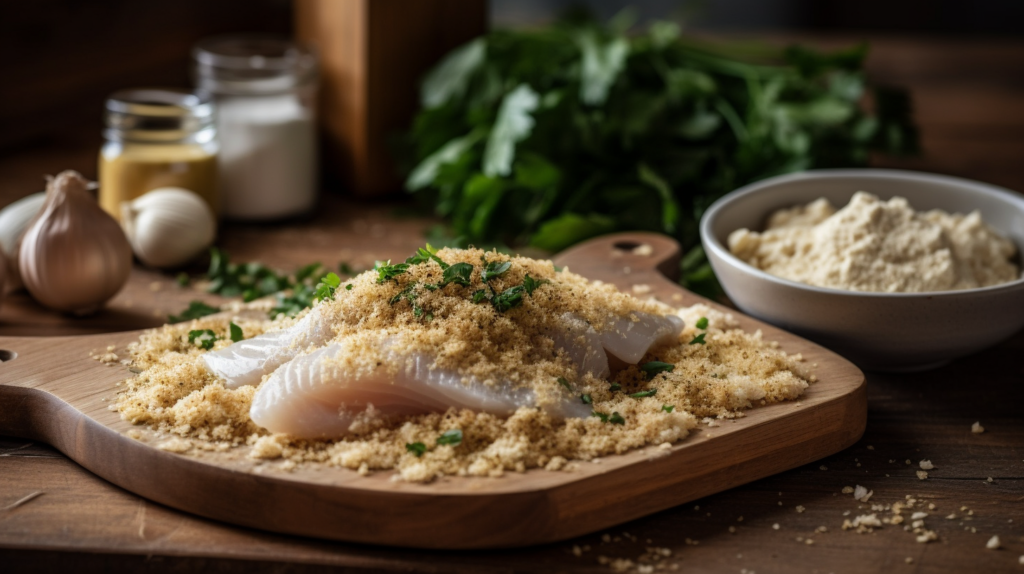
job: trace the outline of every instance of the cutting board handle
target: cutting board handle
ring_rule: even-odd
[[[605,276],[607,273],[593,273],[597,271],[612,271],[616,274],[645,274],[656,272],[674,282],[679,279],[681,250],[678,242],[666,235],[650,232],[625,232],[596,237],[559,253],[554,260],[556,264],[571,266],[571,270],[587,276]],[[587,272],[579,267],[584,266]]]

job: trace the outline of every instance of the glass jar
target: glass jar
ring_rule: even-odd
[[[216,171],[218,147],[214,122],[214,107],[210,97],[178,90],[162,89],[133,89],[116,92],[107,99],[104,136],[106,140],[99,157],[99,201],[102,208],[120,221],[121,203],[133,200],[156,187],[180,187],[193,191],[205,200],[216,214],[219,208]]]
[[[255,220],[277,219],[306,213],[314,207],[317,197],[317,150],[315,114],[318,77],[317,57],[311,49],[282,38],[263,36],[228,36],[206,39],[193,49],[195,83],[198,90],[212,92],[218,106],[217,124],[220,142],[219,173],[223,213],[229,218]]]

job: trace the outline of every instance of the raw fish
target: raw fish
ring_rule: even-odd
[[[204,354],[202,358],[208,370],[225,379],[226,387],[235,388],[245,385],[258,385],[264,376],[274,371],[281,365],[312,348],[321,347],[333,337],[333,332],[323,319],[319,307],[291,327],[277,331],[265,333],[249,339],[237,342],[223,349]]]

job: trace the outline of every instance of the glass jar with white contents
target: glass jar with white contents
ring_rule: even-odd
[[[198,90],[212,92],[218,105],[217,126],[220,140],[219,169],[222,214],[233,219],[256,220],[280,219],[307,213],[315,206],[318,190],[315,110],[318,73],[317,57],[312,50],[285,39],[265,36],[228,36],[206,39],[193,49],[195,79]]]

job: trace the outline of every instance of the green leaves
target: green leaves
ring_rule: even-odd
[[[473,270],[473,266],[468,263],[460,262],[445,268],[443,274],[443,284],[454,283],[466,287],[470,286],[470,280]]]
[[[238,342],[244,340],[244,336],[241,327],[231,321],[229,324],[229,332],[230,338],[232,342]]]
[[[483,64],[486,54],[486,41],[482,38],[478,38],[452,51],[425,77],[421,90],[421,102],[424,108],[435,108],[445,104],[454,99],[462,97],[466,92],[473,73]]]
[[[207,329],[203,329],[201,330],[191,330],[188,335],[188,340],[190,344],[193,344],[205,350],[211,350],[218,339],[214,331]]]
[[[510,269],[511,265],[511,261],[494,261],[490,262],[486,262],[481,277],[485,283],[490,281],[494,278],[502,275]]]
[[[177,323],[199,318],[217,313],[219,309],[198,300],[192,300],[187,309],[177,315],[170,315],[168,319],[169,323]]]
[[[704,345],[706,344],[705,337],[707,333],[700,333],[693,338],[689,343],[691,345],[697,344]]]
[[[630,50],[629,42],[624,37],[616,37],[606,43],[601,43],[596,33],[589,31],[584,31],[577,35],[576,42],[581,52],[580,89],[580,100],[586,104],[597,106],[604,104],[608,98],[609,91],[623,69]]]
[[[663,372],[670,372],[674,370],[674,366],[675,365],[659,361],[651,361],[639,366],[644,373],[647,380],[651,380],[657,375]]]
[[[418,458],[422,456],[427,450],[427,448],[425,444],[421,442],[415,442],[413,443],[407,443],[405,446],[407,452],[411,453]]]
[[[649,390],[633,393],[629,395],[632,398],[643,398],[655,396],[657,389],[649,389]]]
[[[695,324],[695,328],[703,330],[708,329],[709,321],[706,317],[700,317]]]
[[[496,30],[453,53],[429,75],[423,87],[425,105],[408,136],[411,169],[406,185],[450,222],[463,243],[525,245],[555,252],[597,235],[626,230],[647,230],[673,234],[692,257],[682,275],[688,286],[710,296],[721,293],[699,244],[698,224],[702,212],[718,197],[747,183],[778,174],[811,168],[865,166],[872,152],[903,153],[915,151],[918,141],[907,93],[864,83],[864,46],[828,53],[797,47],[784,50],[699,45],[670,22],[654,22],[644,34],[627,10],[605,25],[580,17],[543,28],[519,31]],[[866,93],[876,102],[874,116],[860,107]]]
[[[493,296],[491,302],[497,312],[502,313],[521,305],[523,301],[523,295],[526,291],[525,287],[519,285],[507,289]]]
[[[462,443],[463,437],[463,431],[460,429],[451,429],[441,434],[437,440],[437,445],[447,445],[456,446]]]
[[[532,113],[538,107],[539,95],[526,84],[521,84],[504,98],[488,140],[484,155],[482,172],[489,177],[504,176],[511,174],[516,144],[530,136],[535,122]]]
[[[383,284],[388,281],[393,280],[398,276],[406,272],[410,264],[406,263],[401,263],[392,265],[389,259],[387,262],[377,261],[375,263],[374,270],[378,273],[377,284]]]
[[[330,272],[320,280],[320,282],[316,285],[314,298],[317,300],[333,299],[336,289],[340,286],[341,282],[340,277],[334,273]]]

